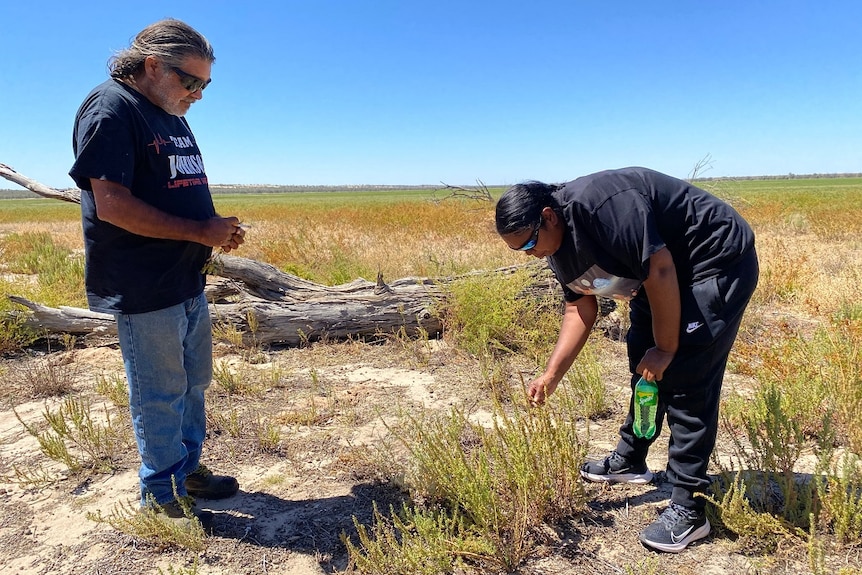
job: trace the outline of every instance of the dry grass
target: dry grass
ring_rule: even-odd
[[[837,456],[858,449],[860,434],[852,429],[859,416],[859,323],[862,313],[856,297],[862,268],[861,181],[722,182],[714,191],[729,199],[756,228],[762,278],[732,357],[729,388],[728,422],[719,435],[722,460],[765,462],[781,456],[790,473],[803,469],[805,456],[831,438],[837,451],[829,489],[821,494],[828,508],[813,525],[785,530],[780,510],[752,509],[737,484],[716,500],[725,517],[716,519],[713,546],[697,546],[681,556],[656,561],[636,545],[636,531],[652,520],[653,500],[667,495],[620,490],[590,490],[591,508],[551,535],[536,527],[537,546],[517,550],[522,574],[579,572],[696,573],[703,562],[717,560],[731,572],[772,573],[832,572],[857,573],[859,502],[851,497],[859,488],[856,472],[839,473]],[[362,342],[319,343],[297,350],[242,349],[230,332],[221,333],[216,349],[218,371],[208,402],[209,446],[229,469],[252,467],[260,493],[246,494],[245,503],[266,497],[267,509],[292,510],[290,500],[308,498],[315,506],[328,499],[318,491],[370,480],[388,482],[377,498],[379,512],[400,507],[408,448],[393,446],[392,435],[408,429],[395,415],[404,408],[421,418],[427,401],[446,411],[453,401],[473,417],[494,409],[494,402],[518,410],[517,402],[500,400],[515,392],[543,361],[553,342],[554,316],[528,326],[510,318],[491,326],[508,336],[521,334],[518,353],[477,347],[472,354],[457,346],[469,333],[455,333],[460,322],[482,327],[475,317],[454,318],[444,344],[407,340],[394,334],[377,346]],[[509,250],[493,231],[493,205],[469,201],[432,202],[430,193],[417,191],[383,195],[327,192],[261,196],[217,196],[218,212],[237,215],[252,226],[238,255],[258,259],[319,283],[336,284],[362,277],[446,276],[528,262],[528,257]],[[625,362],[620,341],[595,339],[595,352],[566,380],[589,418],[578,422],[588,429],[591,453],[613,443],[627,395]],[[77,209],[6,210],[0,201],[0,271],[11,272],[7,237],[33,235],[50,228],[53,246],[74,258],[81,250]],[[314,543],[302,548],[321,555],[320,564],[330,573],[346,566],[324,556],[345,553],[338,536],[342,529],[355,535],[376,518],[372,505],[330,498],[330,512],[313,515],[289,534],[303,539],[310,530]],[[223,532],[211,540],[209,558],[241,553],[253,562],[295,548],[281,540],[263,541],[249,551],[243,541],[262,535],[242,531],[243,519],[232,515]],[[395,366],[434,378],[438,383],[418,399],[406,396],[403,389],[354,378],[358,368],[385,371]],[[100,394],[122,396],[122,376],[107,376],[100,365],[92,381]],[[6,276],[2,288],[8,293],[34,293],[31,273]],[[487,302],[490,285],[467,285],[466,296]],[[834,414],[835,437],[827,436],[820,421],[824,413]],[[315,484],[307,493],[292,491],[304,480]],[[85,383],[66,392],[85,395],[91,392]],[[133,468],[134,453],[114,465]],[[765,453],[744,453],[758,442]],[[791,481],[783,495],[798,496]],[[358,433],[383,434],[373,442]],[[118,411],[126,409],[118,399],[111,402]],[[361,509],[356,526],[349,515]],[[238,557],[235,567],[252,564]],[[51,383],[50,371],[39,380]]]

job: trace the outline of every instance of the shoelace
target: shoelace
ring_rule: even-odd
[[[675,503],[671,503],[671,505],[660,515],[659,519],[667,530],[671,530],[679,523],[683,520],[692,519],[696,516],[696,512],[695,512]]]
[[[208,477],[212,475],[212,473],[204,464],[200,463],[198,467],[191,475],[196,475],[204,477]]]
[[[607,457],[607,468],[610,470],[622,470],[630,468],[631,466],[627,459],[622,456],[615,451],[614,451]]]

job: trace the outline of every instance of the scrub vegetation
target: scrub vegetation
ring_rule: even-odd
[[[577,471],[586,457],[602,456],[613,445],[628,397],[624,351],[625,305],[614,311],[617,331],[600,328],[546,407],[530,408],[523,389],[553,349],[560,318],[560,300],[528,289],[529,273],[467,275],[454,283],[439,313],[445,326],[441,340],[383,333],[364,341],[323,341],[288,350],[245,345],[233,326],[217,324],[213,386],[208,393],[208,466],[228,471],[258,465],[240,484],[256,481],[257,496],[274,498],[265,505],[302,498],[290,487],[311,476],[320,490],[304,494],[309,506],[330,502],[330,514],[302,516],[307,523],[292,535],[263,536],[240,515],[227,517],[213,534],[167,530],[125,501],[109,503],[104,513],[87,511],[92,523],[117,534],[108,546],[135,545],[139,573],[267,572],[266,561],[292,550],[310,554],[324,573],[623,573],[635,575],[708,572],[701,567],[711,560],[716,572],[862,575],[862,302],[862,178],[711,180],[698,184],[733,204],[755,228],[762,275],[728,365],[708,509],[713,531],[709,539],[677,556],[658,556],[637,545],[637,532],[654,518],[644,487],[600,487],[580,482]],[[332,286],[362,278],[447,277],[527,263],[527,256],[510,251],[494,232],[492,202],[430,189],[217,193],[217,210],[241,215],[249,230],[238,255],[266,262],[303,278]],[[0,391],[0,408],[32,442],[30,451],[5,451],[0,459],[0,482],[42,497],[63,496],[87,484],[137,468],[122,366],[116,360],[86,359],[113,342],[50,337],[23,326],[24,309],[4,297],[0,302],[0,373],[7,383]],[[0,291],[50,306],[84,306],[82,241],[77,207],[46,199],[0,200]],[[370,381],[385,369],[433,379],[417,397]],[[0,523],[0,543],[7,542],[5,562],[28,553]],[[351,503],[340,503],[337,487],[352,486]],[[357,429],[372,433],[374,440],[360,439]]]

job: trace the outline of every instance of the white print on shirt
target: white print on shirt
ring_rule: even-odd
[[[194,146],[194,142],[192,141],[191,137],[187,136],[179,136],[181,137],[173,136],[169,136],[170,140],[174,144],[176,148],[181,149],[189,148]]]
[[[595,264],[579,277],[566,285],[576,293],[587,295],[598,295],[623,300],[629,300],[636,296],[643,282],[635,279],[619,277],[608,273]]]
[[[203,161],[200,155],[186,156],[170,155],[169,157],[171,175],[171,179],[175,179],[179,174],[186,175],[195,175],[204,173],[204,168]]]

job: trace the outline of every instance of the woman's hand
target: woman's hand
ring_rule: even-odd
[[[676,353],[664,351],[656,347],[651,347],[645,354],[636,368],[636,372],[643,376],[643,378],[649,381],[660,381],[663,377],[664,372],[670,364]]]
[[[545,400],[554,392],[558,384],[545,374],[543,374],[532,381],[529,385],[527,391],[531,404],[535,406],[544,404]]]

